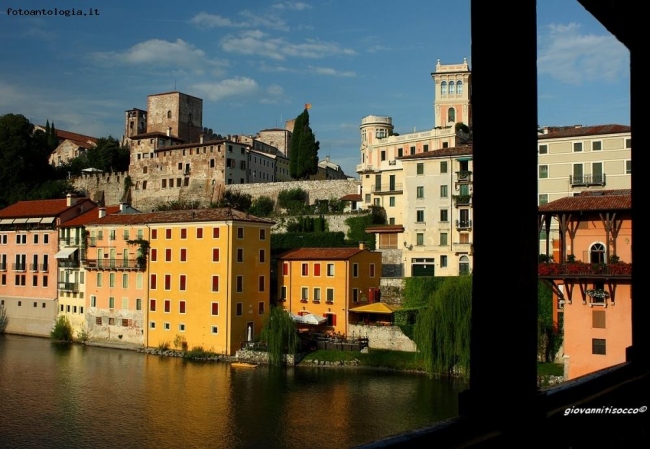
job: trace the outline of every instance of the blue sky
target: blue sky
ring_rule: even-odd
[[[204,1],[176,2],[85,0],[47,1],[1,0],[0,21],[0,114],[19,113],[37,125],[53,120],[57,128],[98,137],[121,137],[124,130],[124,111],[135,107],[146,109],[147,95],[176,90],[204,99],[203,125],[221,134],[254,134],[262,129],[279,127],[302,112],[305,103],[311,103],[310,124],[320,144],[320,157],[330,156],[350,176],[359,162],[359,127],[361,118],[369,114],[391,116],[398,134],[433,128],[433,83],[431,76],[438,58],[444,64],[459,63],[467,56],[471,68],[470,1],[406,0],[398,4],[384,0],[262,1],[214,2]],[[539,125],[593,125],[611,123],[629,124],[629,52],[574,0],[541,0],[538,7]],[[7,13],[7,9],[54,9],[97,10],[98,16],[24,16]],[[517,59],[516,44],[495,53],[495,63],[516,75]],[[515,96],[500,107],[517,109]]]

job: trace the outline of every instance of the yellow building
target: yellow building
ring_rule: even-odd
[[[298,315],[311,314],[327,318],[327,323],[322,325],[329,330],[347,335],[349,322],[349,309],[359,305],[379,301],[379,290],[382,268],[381,253],[368,250],[361,243],[359,248],[301,248],[288,251],[278,257],[278,297],[285,310]]]
[[[221,354],[232,355],[247,341],[252,341],[258,336],[269,307],[270,273],[270,229],[274,222],[226,208],[158,212],[107,216],[92,224],[103,230],[103,237],[113,235],[115,246],[104,249],[104,256],[109,251],[109,260],[121,257],[134,261],[120,264],[138,270],[137,249],[149,246],[144,279],[144,291],[140,292],[137,284],[119,293],[104,284],[96,289],[97,304],[104,309],[107,302],[110,310],[110,298],[122,294],[129,299],[121,313],[132,312],[135,320],[142,313],[143,344],[147,347],[192,348],[201,347],[205,350]],[[120,268],[102,264],[109,277]],[[130,240],[138,239],[138,243],[128,245],[125,233],[128,229]],[[139,310],[141,297],[143,311]],[[93,277],[89,276],[89,289]]]

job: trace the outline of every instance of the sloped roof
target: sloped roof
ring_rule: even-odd
[[[260,218],[234,209],[226,208],[209,208],[207,209],[200,209],[169,211],[164,211],[145,213],[119,214],[108,215],[104,217],[87,223],[87,225],[133,225],[153,223],[177,223],[194,222],[217,221],[240,221],[262,223],[272,225],[275,223],[271,220]]]
[[[631,210],[632,204],[631,190],[627,189],[617,190],[583,192],[577,196],[561,198],[538,207],[539,213],[556,213],[564,212],[597,211]]]
[[[439,149],[410,155],[406,155],[396,158],[402,160],[406,160],[426,158],[446,157],[465,156],[471,156],[473,152],[473,145],[464,145],[455,147]]]
[[[360,194],[348,194],[343,196],[339,199],[342,201],[361,201],[362,199],[362,195]]]
[[[540,134],[537,139],[539,140],[568,137],[583,136],[587,136],[607,134],[627,133],[631,132],[631,127],[626,125],[614,124],[605,124],[607,125],[585,126],[575,127],[559,130],[554,132],[552,131],[547,134]]]
[[[71,208],[76,207],[84,203],[89,202],[94,205],[94,203],[87,198],[77,198],[76,203],[72,206],[67,206],[67,199],[34,200],[20,201],[0,210],[0,217],[7,218],[56,216]]]
[[[290,250],[278,256],[278,259],[285,260],[346,260],[368,249],[360,249],[356,247],[352,247],[350,248],[301,248]]]
[[[392,314],[401,307],[389,305],[381,302],[377,302],[356,307],[348,309],[350,312],[361,313],[387,314]]]
[[[82,226],[86,224],[99,218],[99,207],[94,207],[86,212],[61,224],[60,227],[75,227]],[[106,207],[106,214],[114,214],[120,212],[120,205],[116,206],[112,206]]]

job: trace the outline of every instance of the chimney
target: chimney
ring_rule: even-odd
[[[68,207],[72,206],[76,204],[76,196],[70,193],[69,192],[66,196],[66,206]]]
[[[106,209],[105,207],[101,207],[97,210],[99,211],[98,217],[101,218],[105,217],[106,215]]]
[[[359,248],[360,250],[364,250],[366,249],[365,247],[365,243],[364,241],[360,241],[359,244]]]
[[[171,136],[171,127],[168,127],[167,130],[167,135],[168,137]]]
[[[203,144],[204,142],[204,134],[200,134],[199,139],[200,144]]]
[[[126,213],[127,209],[127,204],[123,202],[121,202],[120,205],[120,212],[122,213]]]

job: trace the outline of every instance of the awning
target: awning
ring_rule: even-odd
[[[78,248],[66,248],[62,250],[55,254],[55,258],[58,259],[65,259],[67,258],[76,251],[77,251]]]
[[[56,217],[45,217],[41,219],[41,224],[52,224],[56,219]]]
[[[13,223],[13,219],[0,219],[0,225],[12,224]]]
[[[394,313],[399,308],[380,302],[376,303],[373,303],[349,309],[349,312],[360,313],[388,314]]]
[[[328,321],[326,317],[314,315],[312,314],[298,315],[291,313],[291,317],[296,323],[303,324],[315,325],[324,324]]]
[[[40,223],[41,219],[40,217],[36,217],[34,218],[28,218],[26,222],[27,223]]]
[[[462,162],[464,161],[468,161],[472,160],[472,157],[460,157],[455,160]]]
[[[28,218],[16,218],[13,223],[16,224],[23,224],[27,223]]]

